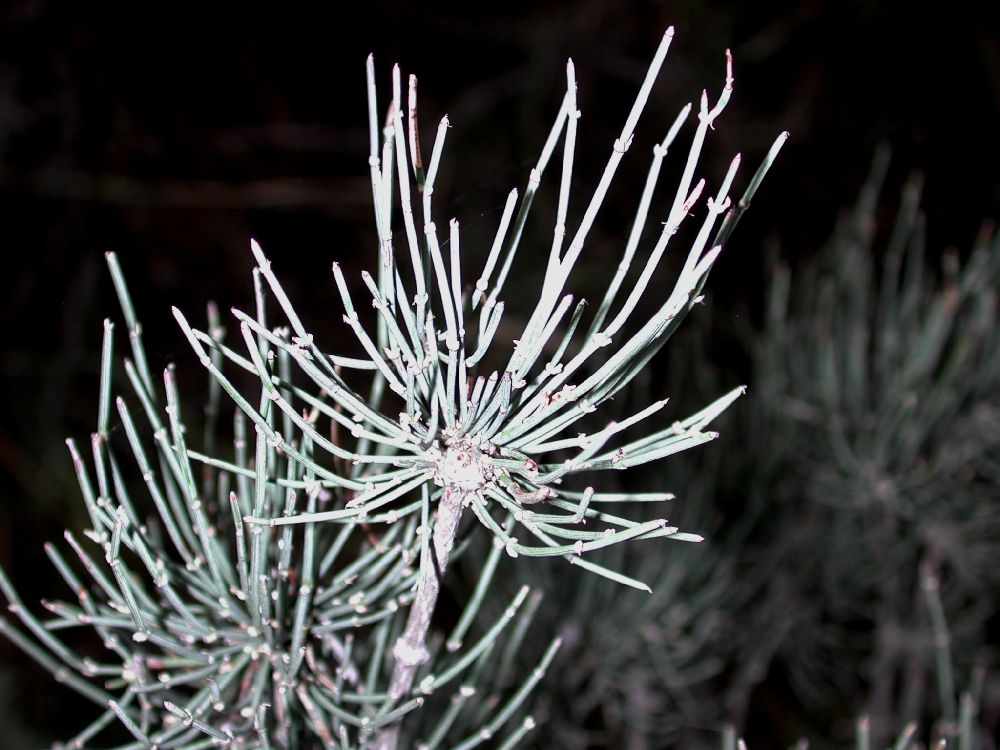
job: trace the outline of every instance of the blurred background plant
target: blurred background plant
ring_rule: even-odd
[[[817,716],[834,716],[838,705],[869,713],[873,742],[884,745],[892,728],[933,713],[953,721],[957,715],[953,677],[941,654],[952,653],[961,674],[971,674],[978,659],[995,659],[992,637],[999,613],[997,560],[1000,553],[1000,486],[995,456],[1000,455],[1000,331],[997,321],[1000,280],[1000,242],[992,222],[985,223],[969,250],[941,252],[938,269],[929,264],[924,213],[921,209],[921,176],[910,177],[893,212],[882,188],[889,163],[888,148],[881,148],[854,208],[841,216],[834,234],[815,257],[793,269],[774,261],[766,325],[754,341],[754,378],[768,438],[760,451],[781,455],[780,476],[769,478],[765,546],[775,563],[761,610],[761,628],[770,628],[780,612],[786,631],[774,663],[787,677],[791,692]],[[938,664],[940,689],[933,688],[934,664]]]

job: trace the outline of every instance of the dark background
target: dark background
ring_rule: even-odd
[[[683,105],[706,87],[714,98],[723,80],[724,48],[733,48],[736,81],[733,101],[709,139],[703,168],[712,182],[738,150],[746,156],[744,181],[780,130],[793,135],[713,277],[710,291],[721,314],[757,316],[764,280],[765,246],[775,240],[792,262],[813,253],[828,235],[839,209],[853,201],[877,142],[888,141],[895,150],[888,191],[895,195],[910,169],[925,172],[930,251],[967,246],[983,218],[1000,215],[1000,24],[957,3],[789,2],[563,2],[456,4],[381,2],[315,9],[288,5],[142,3],[117,5],[14,0],[0,8],[0,319],[4,330],[0,376],[0,561],[29,603],[60,589],[41,552],[42,541],[57,538],[81,507],[63,441],[68,434],[85,443],[94,426],[102,317],[118,315],[102,253],[118,251],[132,286],[155,365],[189,356],[168,312],[172,303],[198,314],[209,298],[227,307],[249,302],[250,236],[262,242],[295,300],[312,300],[303,314],[317,330],[343,335],[328,265],[335,258],[353,268],[368,264],[376,247],[368,184],[365,56],[374,51],[383,108],[394,61],[420,78],[423,149],[428,155],[437,121],[446,111],[452,120],[436,206],[463,221],[469,257],[483,256],[476,239],[494,226],[508,189],[522,186],[561,99],[566,56],[576,61],[581,111],[577,175],[582,183],[598,175],[664,28],[676,25],[676,37],[635,140],[588,250],[593,269],[609,268],[644,176],[650,148]],[[13,715],[28,734],[64,736],[79,725],[66,693],[0,641],[0,720]]]

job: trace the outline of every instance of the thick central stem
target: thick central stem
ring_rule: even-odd
[[[440,579],[446,568],[454,543],[461,516],[465,491],[455,485],[445,483],[438,507],[437,517],[433,525],[432,539],[433,559],[417,589],[416,597],[411,605],[405,630],[393,648],[395,662],[388,692],[391,700],[395,702],[408,693],[412,687],[418,667],[429,658],[427,647],[427,638],[440,590]],[[375,750],[397,750],[399,727],[398,723],[386,727],[380,731],[374,744]]]

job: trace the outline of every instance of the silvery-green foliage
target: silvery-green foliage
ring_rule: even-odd
[[[751,412],[744,408],[727,412],[720,445],[681,461],[665,462],[649,469],[645,480],[676,495],[669,501],[672,521],[707,535],[711,542],[676,550],[650,545],[619,545],[600,552],[600,563],[650,582],[653,591],[645,595],[592,577],[568,573],[558,565],[518,566],[512,586],[521,582],[546,591],[545,605],[536,616],[536,627],[557,631],[563,643],[535,699],[540,726],[531,746],[567,748],[716,747],[718,730],[731,716],[730,706],[754,684],[755,664],[736,661],[756,647],[762,656],[771,646],[749,642],[750,632],[742,626],[742,613],[756,604],[767,572],[762,568],[738,567],[738,550],[762,518],[742,489],[735,490],[740,516],[726,519],[720,512],[719,499],[735,491],[730,485],[745,455]],[[719,390],[718,382],[732,376],[716,371],[700,343],[707,338],[705,309],[674,345],[666,374],[645,378],[633,388],[629,400],[642,399],[651,388],[671,393],[673,403],[687,403]],[[526,664],[537,648],[525,647],[519,654]]]
[[[619,268],[591,318],[567,289],[674,34],[667,30],[576,228],[567,226],[579,114],[572,61],[561,106],[522,196],[512,189],[486,259],[461,249],[458,222],[440,239],[431,201],[449,124],[442,120],[426,167],[420,153],[415,78],[404,103],[400,70],[395,68],[387,119],[379,116],[373,60],[369,59],[370,176],[378,243],[377,267],[354,286],[335,262],[332,272],[345,323],[358,339],[358,356],[328,354],[306,326],[260,246],[252,242],[255,303],[252,311],[232,310],[237,335],[230,334],[213,308],[202,331],[177,309],[174,315],[198,360],[211,376],[204,434],[188,429],[197,412],[180,398],[172,365],[155,381],[117,259],[108,255],[132,351],[124,366],[129,388],[119,397],[113,384],[114,326],[106,325],[97,429],[87,459],[68,441],[92,526],[66,538],[78,565],[53,545],[48,552],[78,601],[45,603],[53,618],[40,621],[0,574],[2,590],[29,635],[3,620],[3,632],[68,685],[103,707],[103,713],[73,741],[82,746],[116,721],[131,738],[121,748],[285,748],[514,747],[535,724],[524,703],[556,653],[558,638],[542,649],[526,674],[511,671],[541,593],[522,586],[486,621],[477,617],[502,557],[555,557],[627,587],[649,590],[647,584],[594,560],[596,550],[638,539],[698,540],[660,518],[629,519],[616,507],[666,500],[670,493],[569,489],[563,481],[581,473],[641,466],[712,440],[708,426],[743,390],[735,389],[688,418],[657,425],[664,398],[581,433],[642,370],[696,303],[715,260],[787,136],[780,136],[738,202],[729,198],[740,160],[736,158],[710,198],[696,172],[704,141],[732,91],[731,61],[718,99],[702,96],[681,174],[650,249],[641,243],[662,162],[694,109],[688,104],[657,145]],[[562,149],[555,225],[545,259],[537,300],[514,343],[500,340],[504,290],[534,198],[561,139]],[[445,633],[435,612],[448,563],[470,547],[490,550],[452,628]],[[702,217],[671,292],[638,321],[638,303],[681,223],[697,207]],[[99,661],[79,656],[58,638],[58,630],[93,627],[108,651]],[[217,440],[216,426],[232,410],[232,443]],[[638,276],[623,288],[630,263],[644,256]]]
[[[754,588],[748,580],[741,590],[724,532],[713,518],[710,505],[715,498],[713,473],[720,470],[717,450],[710,459],[690,462],[689,471],[655,471],[658,485],[677,491],[675,520],[710,535],[711,545],[692,545],[677,551],[634,545],[615,547],[601,552],[599,562],[651,581],[652,593],[636,592],[593,577],[572,575],[551,563],[517,571],[519,579],[546,590],[545,605],[536,617],[536,626],[556,629],[563,643],[536,698],[538,715],[545,718],[534,747],[580,748],[661,747],[683,741],[684,747],[693,746],[694,738],[715,742],[711,730],[726,719],[724,697],[713,682],[729,664],[735,633],[727,610]],[[524,648],[521,656],[526,660],[535,649]]]
[[[333,501],[332,490],[287,459],[261,432],[253,433],[243,412],[223,409],[219,389],[211,387],[201,442],[217,459],[195,451],[177,396],[174,367],[165,369],[162,389],[151,379],[138,325],[115,256],[108,256],[133,344],[123,366],[140,413],[134,414],[125,397],[114,399],[118,420],[111,419],[114,325],[106,323],[98,428],[92,439],[92,461],[85,461],[72,440],[68,443],[93,527],[65,539],[80,564],[72,566],[57,545],[45,548],[77,600],[42,602],[53,618],[41,622],[25,607],[1,571],[0,582],[10,610],[44,647],[3,619],[2,632],[71,688],[106,709],[65,746],[90,747],[105,737],[115,737],[116,720],[132,737],[131,743],[105,739],[102,746],[199,748],[219,745],[252,748],[368,745],[379,728],[426,704],[432,708],[413,722],[412,733],[436,748],[450,730],[475,742],[485,729],[502,730],[513,743],[533,726],[520,708],[536,677],[518,678],[486,660],[492,650],[518,650],[537,600],[525,588],[508,597],[508,606],[462,650],[431,643],[436,673],[421,680],[421,694],[387,710],[388,698],[376,682],[385,675],[387,646],[413,596],[420,541],[416,522],[390,525],[377,537],[365,523],[313,525],[266,535],[241,519],[255,510],[291,513],[302,497],[307,511]],[[60,631],[76,627],[93,627],[108,653],[101,660],[78,654],[60,639]],[[233,418],[232,445],[216,445],[215,421],[221,414]],[[225,331],[210,305],[208,330],[219,347]],[[308,438],[294,444],[304,458],[314,455]],[[555,647],[550,646],[537,664],[542,672]]]

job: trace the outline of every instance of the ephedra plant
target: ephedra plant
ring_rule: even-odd
[[[378,243],[378,267],[351,285],[336,262],[332,269],[345,323],[357,337],[363,356],[329,355],[306,327],[260,246],[253,242],[255,309],[232,311],[238,334],[228,338],[214,308],[202,332],[178,309],[173,314],[210,380],[208,420],[200,444],[185,420],[195,411],[181,400],[172,365],[155,381],[117,259],[108,255],[130,342],[127,396],[113,396],[113,325],[106,326],[97,427],[88,459],[69,441],[91,525],[82,536],[66,534],[78,566],[52,545],[48,554],[79,601],[44,603],[51,617],[43,622],[21,603],[5,575],[0,582],[13,612],[30,634],[4,621],[3,631],[66,684],[101,706],[104,712],[69,744],[82,748],[110,724],[125,727],[121,748],[432,748],[515,747],[534,724],[525,703],[560,644],[554,639],[529,674],[510,671],[542,592],[520,588],[497,619],[475,622],[502,557],[558,557],[590,573],[642,590],[646,584],[590,559],[596,549],[642,539],[699,540],[661,518],[633,522],[618,509],[668,498],[665,492],[624,493],[571,487],[575,475],[637,467],[712,440],[708,424],[742,393],[737,388],[684,420],[657,424],[664,398],[618,421],[600,422],[601,409],[655,356],[700,295],[709,272],[784,141],[781,135],[737,202],[729,198],[740,160],[736,157],[711,198],[696,171],[706,135],[732,94],[731,61],[723,89],[712,105],[706,93],[696,108],[694,134],[669,208],[650,217],[660,165],[693,111],[685,106],[654,153],[620,268],[589,321],[567,287],[670,45],[671,29],[664,36],[578,225],[567,227],[579,115],[573,64],[568,63],[566,93],[523,194],[511,191],[485,262],[474,277],[455,220],[442,239],[434,219],[433,189],[450,123],[441,121],[426,168],[420,155],[414,78],[405,101],[397,67],[384,130],[376,97],[374,63],[369,59],[370,174]],[[530,248],[530,266],[544,265],[540,290],[514,343],[498,340],[505,288],[536,192],[562,140],[556,221],[549,249]],[[684,218],[696,211],[702,216],[673,288],[650,317],[635,321],[639,300]],[[438,604],[443,575],[461,549],[494,544],[460,613],[445,629]],[[58,631],[77,626],[93,627],[108,651],[100,660],[79,656],[59,639]],[[234,408],[231,446],[213,436],[224,403]],[[663,223],[650,247],[640,247],[647,220]],[[622,291],[629,265],[639,257],[641,270]],[[123,428],[124,442],[111,432],[113,411]],[[359,314],[372,303],[374,321]]]
[[[814,257],[793,269],[775,264],[766,326],[755,342],[753,382],[769,451],[778,465],[771,480],[769,527],[758,557],[774,561],[767,593],[746,625],[761,634],[784,629],[774,658],[799,702],[819,717],[865,713],[873,747],[892,742],[897,729],[911,722],[950,747],[979,747],[968,724],[980,699],[977,688],[960,698],[959,690],[970,682],[982,685],[980,670],[992,650],[987,633],[998,615],[996,558],[1000,547],[1000,518],[996,511],[1000,475],[996,459],[1000,446],[1000,328],[997,321],[997,290],[1000,279],[1000,237],[989,222],[963,251],[928,249],[926,226],[936,219],[921,209],[922,178],[908,179],[889,223],[878,220],[889,163],[889,149],[881,148],[854,206],[840,217],[833,235]],[[981,695],[987,719],[994,713],[989,689]],[[916,746],[916,739],[896,742],[900,749]]]

